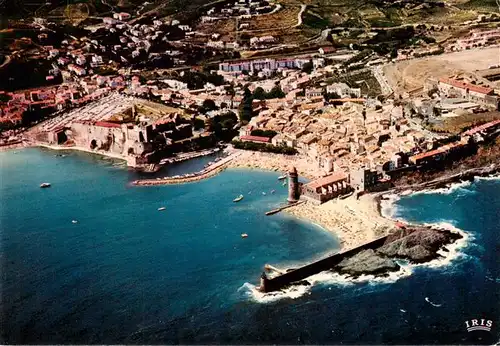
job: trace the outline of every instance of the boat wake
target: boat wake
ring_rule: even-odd
[[[432,305],[432,306],[437,307],[441,307],[442,305],[443,304],[438,304],[434,303],[431,301],[430,300],[428,297],[425,297],[425,301]]]
[[[490,181],[495,180],[500,180],[500,175],[495,175],[495,176],[479,177],[475,177],[475,179],[480,180]]]

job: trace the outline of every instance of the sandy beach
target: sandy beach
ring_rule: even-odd
[[[284,155],[269,153],[232,149],[228,152],[240,154],[229,163],[229,167],[236,168],[258,169],[282,172],[287,172],[290,166],[295,166],[299,175],[309,179],[315,179],[320,174],[316,168],[316,165],[305,157],[296,155]]]
[[[339,237],[343,251],[356,247],[362,244],[386,234],[395,227],[394,221],[384,218],[379,214],[377,202],[374,195],[364,195],[358,200],[354,197],[350,197],[344,200],[332,200],[321,205],[315,205],[310,202],[305,203],[299,206],[290,208],[285,211],[296,217],[311,221],[334,233]]]

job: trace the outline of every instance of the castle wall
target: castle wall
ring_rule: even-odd
[[[126,156],[127,154],[141,155],[151,150],[151,143],[148,143],[149,139],[148,131],[144,128],[136,126],[128,126],[124,124],[119,127],[115,127],[97,126],[92,124],[78,123],[71,124],[71,137],[74,141],[76,145],[86,148],[104,150],[109,152]]]

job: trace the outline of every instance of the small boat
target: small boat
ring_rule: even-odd
[[[79,222],[76,220],[72,220],[73,225],[74,224],[77,224]]]
[[[287,185],[287,182],[285,180],[282,185],[285,186]]]
[[[278,177],[278,180],[283,180],[287,178],[287,176],[286,175],[282,175]]]
[[[266,195],[266,193],[264,192],[262,192],[262,195]]]
[[[166,209],[166,207],[161,207],[157,209],[159,210],[157,211],[162,211]]]
[[[275,192],[274,188],[272,191],[271,189],[271,194],[274,194]]]
[[[238,197],[233,200],[233,202],[237,202],[241,201],[244,197],[244,196],[240,194]]]
[[[247,238],[248,236],[248,234],[244,233],[242,234],[241,235],[242,238]]]
[[[40,188],[47,188],[51,186],[51,184],[49,183],[42,183],[41,185],[40,183]]]

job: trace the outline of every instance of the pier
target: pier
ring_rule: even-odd
[[[379,238],[355,248],[339,253],[335,254],[298,268],[294,269],[272,278],[268,278],[267,274],[263,272],[261,277],[259,290],[263,292],[268,292],[277,291],[288,286],[294,282],[298,282],[323,271],[330,270],[341,262],[344,258],[352,256],[364,250],[371,249],[375,249],[385,244],[387,240],[389,242],[394,241],[394,237],[398,238],[400,236],[396,234],[391,234]],[[265,269],[272,269],[271,265],[266,265]]]
[[[184,153],[178,154],[175,156],[171,158],[162,159],[159,164],[169,164],[186,161],[195,158],[202,157],[214,154],[219,152],[222,150],[219,148],[213,148],[215,149],[210,149],[194,152]]]
[[[229,156],[213,164],[199,172],[177,176],[160,178],[152,179],[146,179],[136,180],[132,182],[132,185],[141,186],[146,186],[167,185],[188,183],[197,181],[211,177],[221,172],[226,169],[228,164],[235,156]]]
[[[273,215],[282,211],[283,210],[305,203],[305,201],[301,201],[297,202],[282,206],[275,209],[269,211],[264,214],[268,216],[270,215]]]

